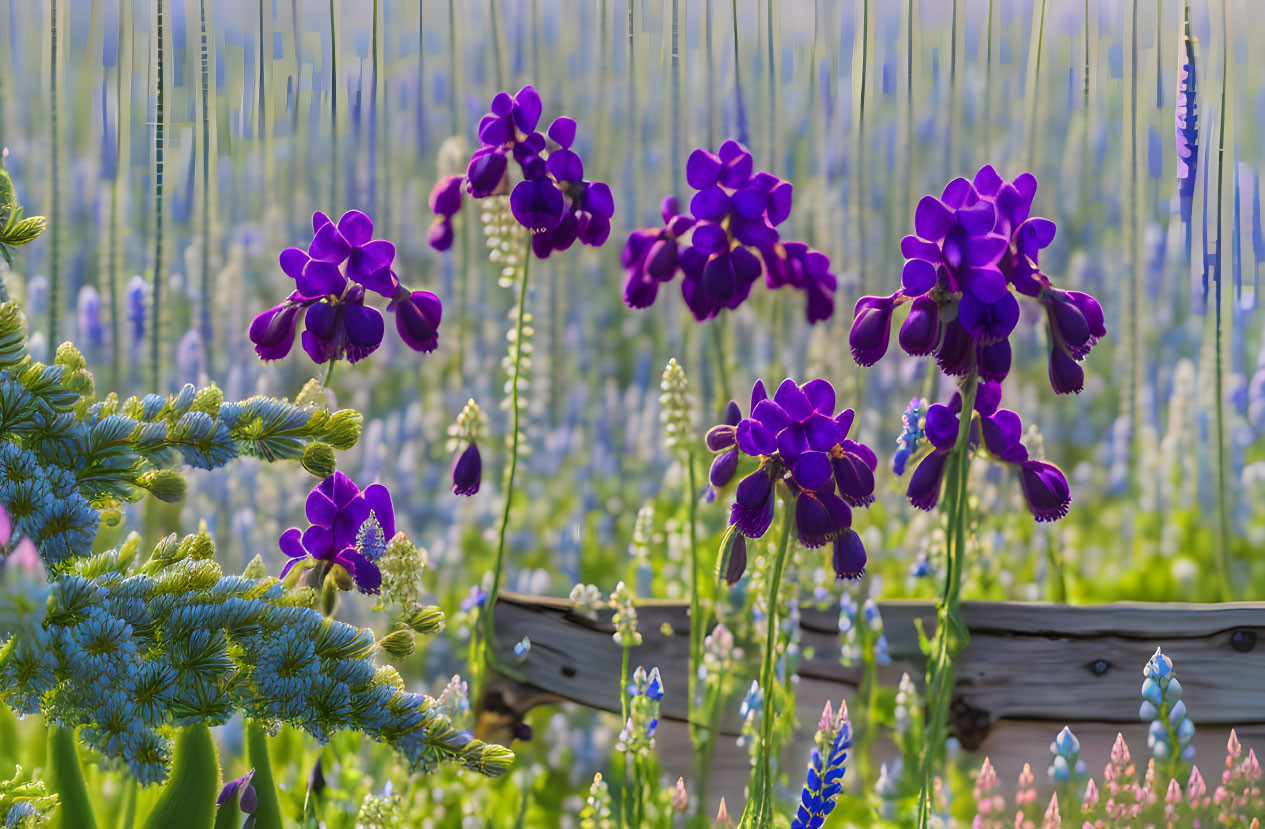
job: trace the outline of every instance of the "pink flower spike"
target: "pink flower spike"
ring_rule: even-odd
[[[0,505],[0,546],[7,546],[11,540],[12,530],[12,525],[10,517],[3,505]]]

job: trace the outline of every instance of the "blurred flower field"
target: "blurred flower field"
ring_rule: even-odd
[[[1213,757],[1194,743],[1218,676],[1174,659],[1164,639],[1149,660],[1045,678],[1112,731],[1085,677],[1118,668],[1137,678],[1137,717],[1112,744],[1052,721],[1016,771],[973,750],[954,691],[970,636],[962,602],[1018,602],[1037,619],[1048,604],[1187,603],[1243,610],[1247,626],[1218,640],[1251,671],[1265,567],[1265,342],[1258,294],[1265,253],[1261,200],[1265,75],[1254,45],[1265,16],[1251,0],[923,0],[0,0],[0,574],[0,817],[6,827],[193,827],[1259,826],[1261,716],[1221,735]],[[497,607],[565,599],[567,619],[605,631],[622,667],[603,679],[608,711],[565,700],[592,698],[560,681],[539,705],[514,708],[501,693],[566,643],[536,640],[497,618]],[[912,599],[928,609],[915,666],[896,676],[883,607]],[[803,716],[800,666],[825,657],[855,673],[819,715]],[[681,629],[651,629],[637,614],[667,602],[689,610]],[[804,614],[830,615],[830,652],[804,641]]]

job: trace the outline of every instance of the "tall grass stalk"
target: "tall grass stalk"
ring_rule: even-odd
[[[948,458],[942,510],[947,517],[944,585],[938,600],[934,638],[928,642],[919,625],[919,637],[927,654],[926,691],[928,714],[920,758],[921,784],[918,805],[918,826],[923,829],[929,826],[934,800],[934,777],[944,751],[950,702],[953,695],[956,657],[967,644],[968,634],[959,614],[959,606],[962,578],[966,563],[968,488],[970,460],[969,442],[977,387],[977,372],[973,369],[960,383],[962,403],[958,436]]]
[[[331,210],[338,210],[339,206],[338,196],[339,192],[338,184],[341,174],[339,163],[338,102],[339,77],[338,72],[338,0],[329,0],[330,35],[331,43],[330,75],[331,107],[331,161],[329,205]]]
[[[164,53],[165,49],[164,0],[156,0],[156,112],[154,148],[155,156],[155,183],[154,187],[155,229],[152,282],[152,309],[150,331],[150,366],[151,392],[162,393],[162,339],[163,317],[162,300],[163,278],[163,192],[165,143],[164,100]]]
[[[490,40],[489,49],[493,52],[494,68],[494,76],[496,80],[498,90],[507,90],[503,55],[504,49],[503,45],[497,0],[488,0],[487,4],[490,29]]]
[[[1137,115],[1138,99],[1138,0],[1129,0],[1129,60],[1126,66],[1128,75],[1125,88],[1124,185],[1125,194],[1123,219],[1124,257],[1130,264],[1130,275],[1123,305],[1128,376],[1126,410],[1129,414],[1130,430],[1130,460],[1133,471],[1133,492],[1137,496],[1142,473],[1143,457],[1142,434],[1143,424],[1143,321],[1142,294],[1145,275],[1140,222],[1143,213],[1139,196]],[[1135,546],[1142,538],[1139,533],[1135,538]]]
[[[855,43],[861,47],[858,51],[854,46],[854,63],[853,67],[855,107],[855,136],[853,145],[856,155],[853,207],[857,231],[857,257],[856,264],[861,294],[868,293],[866,244],[867,240],[866,221],[869,201],[867,192],[866,167],[866,151],[867,147],[865,121],[870,51],[869,23],[870,19],[870,0],[861,0],[861,24],[855,36]]]
[[[1026,170],[1034,170],[1038,158],[1039,140],[1039,112],[1041,95],[1039,89],[1041,67],[1044,39],[1044,27],[1048,0],[1040,0],[1039,12],[1034,13],[1030,38],[1030,54],[1029,69],[1026,81],[1026,96],[1028,100],[1027,128],[1028,152],[1026,163]],[[990,23],[991,19],[991,1],[990,3]]]
[[[509,458],[504,480],[504,505],[499,523],[491,586],[480,614],[482,659],[478,692],[482,692],[482,680],[491,652],[490,644],[495,640],[494,612],[503,574],[508,525],[511,513],[522,432],[521,426],[520,381],[523,365],[525,321],[527,316],[526,303],[532,253],[529,241],[523,251],[524,258],[519,278],[509,378],[510,412]],[[476,696],[476,703],[481,705],[481,697]]]
[[[1228,460],[1225,407],[1225,383],[1228,370],[1225,359],[1225,337],[1223,327],[1223,199],[1226,135],[1232,124],[1231,110],[1228,106],[1228,89],[1230,84],[1229,55],[1231,46],[1228,36],[1228,7],[1222,7],[1223,37],[1223,73],[1220,104],[1221,120],[1218,131],[1216,203],[1215,219],[1216,235],[1213,265],[1215,313],[1214,428],[1215,452],[1214,465],[1217,517],[1217,564],[1222,602],[1234,599],[1230,537],[1229,495],[1227,491],[1226,468]]]
[[[210,79],[206,8],[207,0],[199,0],[201,91],[201,195],[200,296],[199,318],[201,346],[203,353],[203,366],[209,377],[214,375],[213,362],[216,349],[212,348],[213,328],[211,317],[210,239],[211,188],[210,163],[211,158],[210,141],[209,110]]]
[[[734,67],[734,79],[736,102],[735,120],[736,124],[736,140],[745,145],[749,145],[749,137],[747,133],[747,123],[741,83],[739,39],[738,16],[737,0],[731,0]]]
[[[49,205],[48,226],[50,235],[49,258],[49,296],[48,347],[51,354],[59,344],[59,326],[61,303],[60,245],[61,233],[60,208],[60,144],[58,110],[59,53],[58,32],[58,0],[50,0],[49,42],[50,46],[49,85],[50,130],[49,137],[50,169],[49,184]]]

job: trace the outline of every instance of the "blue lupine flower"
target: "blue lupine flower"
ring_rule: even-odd
[[[468,612],[476,607],[481,607],[487,599],[487,593],[478,585],[472,585],[466,598],[461,601],[460,606],[461,609]]]
[[[841,702],[837,716],[833,713],[830,702],[826,702],[815,740],[816,744],[811,754],[806,781],[801,794],[799,809],[791,824],[792,829],[819,829],[833,809],[841,789],[847,751],[851,746],[851,729],[845,702]]]
[[[1050,752],[1055,755],[1048,775],[1057,783],[1069,783],[1080,784],[1087,777],[1087,767],[1079,755],[1080,749],[1079,741],[1069,728],[1065,726],[1050,745]]]
[[[1185,702],[1181,699],[1182,688],[1174,673],[1171,661],[1158,648],[1144,669],[1144,680],[1141,690],[1143,701],[1139,710],[1140,719],[1152,721],[1148,733],[1148,745],[1157,760],[1163,762],[1171,760],[1175,755],[1183,761],[1192,761],[1195,755],[1193,740],[1195,726],[1187,716]]]

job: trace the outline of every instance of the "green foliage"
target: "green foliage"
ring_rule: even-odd
[[[12,180],[0,162],[0,254],[8,264],[12,264],[13,253],[12,248],[27,244],[39,236],[46,227],[46,219],[41,216],[26,217],[23,208],[17,204]]]

